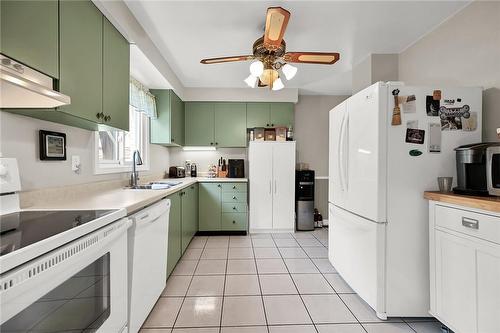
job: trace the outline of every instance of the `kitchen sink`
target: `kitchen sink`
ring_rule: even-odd
[[[144,185],[138,185],[126,187],[129,189],[153,189],[153,184],[146,184]],[[164,188],[169,188],[169,186],[168,186]]]
[[[155,190],[168,189],[175,186],[176,186],[182,183],[181,182],[171,181],[159,181],[155,182],[152,182],[148,184],[146,184],[131,186],[127,187],[127,189],[139,189],[144,190],[142,189]]]

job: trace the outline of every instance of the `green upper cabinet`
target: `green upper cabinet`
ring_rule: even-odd
[[[215,145],[218,147],[246,147],[246,103],[237,103],[228,102],[224,103],[214,103],[215,123]]]
[[[156,90],[151,90],[151,92],[156,98],[156,103],[158,118],[156,119],[151,119],[151,143],[169,146],[180,146],[184,145],[184,133],[185,121],[184,102],[171,90],[160,89]]]
[[[130,66],[130,56],[129,43],[111,23],[107,19],[103,17],[103,51],[102,55],[103,61],[102,86],[103,86],[102,95],[102,110],[105,117],[105,124],[111,127],[128,131],[129,129],[129,88]]]
[[[270,103],[253,102],[249,102],[247,105],[247,128],[262,127],[270,127]]]
[[[222,185],[219,183],[200,183],[199,188],[199,231],[220,231],[221,229],[222,194]]]
[[[271,127],[285,126],[286,127],[293,126],[294,122],[294,107],[293,103],[270,103],[270,122]]]
[[[71,97],[71,105],[59,107],[59,110],[77,117],[98,122],[97,114],[102,112],[102,101],[103,87],[102,83],[103,63],[103,17],[100,11],[95,7],[91,1],[60,1],[60,91]]]
[[[185,102],[185,146],[215,146],[215,134],[214,103],[200,102]]]
[[[59,39],[58,12],[58,0],[52,0],[25,1],[15,0],[1,0],[0,5],[0,49],[2,53],[9,57],[50,76],[55,78],[59,78],[59,47],[58,43]]]
[[[285,102],[279,103],[267,103],[254,102],[250,103],[247,103],[247,128],[262,127],[273,127],[284,126],[288,127],[294,125],[294,104]]]

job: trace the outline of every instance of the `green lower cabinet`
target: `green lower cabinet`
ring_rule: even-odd
[[[243,231],[247,230],[247,214],[245,213],[223,213],[222,216],[222,226],[221,226],[223,230],[234,231]]]
[[[181,201],[182,203],[182,219],[181,228],[182,232],[181,249],[182,253],[184,253],[191,240],[198,230],[198,184],[193,184],[187,188],[182,191]]]
[[[221,231],[221,220],[222,198],[222,187],[220,183],[200,183],[199,188],[199,231]]]
[[[246,147],[246,103],[238,103],[227,102],[223,103],[214,103],[215,125],[215,143],[216,147]]]
[[[177,192],[167,197],[171,202],[169,220],[168,240],[167,261],[167,275],[171,274],[182,254],[181,247],[182,238],[181,235],[182,207],[181,196],[181,192]]]
[[[294,122],[294,107],[293,103],[270,103],[270,119],[271,127],[278,127],[282,126],[286,127],[293,126]]]
[[[199,211],[200,231],[247,231],[247,208],[248,210],[247,199],[246,184],[238,183],[200,183]]]

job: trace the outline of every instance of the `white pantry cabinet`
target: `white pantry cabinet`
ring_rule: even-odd
[[[430,290],[431,306],[430,313],[436,317],[456,333],[493,333],[500,332],[500,214],[441,202],[430,201]]]
[[[249,204],[250,208],[249,221],[250,219],[249,228],[250,232],[293,232],[295,219],[295,142],[291,141],[286,142],[252,141],[249,145],[249,189],[250,195]]]

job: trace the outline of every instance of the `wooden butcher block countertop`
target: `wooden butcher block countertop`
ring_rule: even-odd
[[[452,193],[443,193],[435,191],[428,191],[424,192],[424,198],[432,201],[436,201],[459,205],[467,207],[472,208],[480,209],[493,212],[500,213],[500,197],[494,197],[496,196],[488,197],[471,196],[465,195],[460,195]]]

